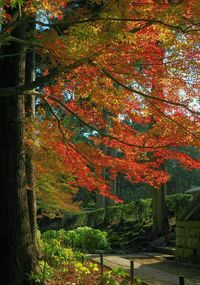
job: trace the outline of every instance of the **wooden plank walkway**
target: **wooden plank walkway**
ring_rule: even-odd
[[[152,267],[148,265],[144,265],[136,262],[134,262],[135,274],[135,278],[138,278],[148,285],[178,285],[179,283],[179,277],[174,274],[157,269]],[[124,258],[119,256],[106,254],[103,259],[104,261],[104,265],[109,267],[111,268],[115,268],[120,267],[128,271],[130,271],[130,260]],[[185,279],[185,285],[200,285],[200,280],[194,282],[194,280]],[[98,255],[91,255],[90,258],[96,262],[100,262],[100,256]]]

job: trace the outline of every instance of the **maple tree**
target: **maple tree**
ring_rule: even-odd
[[[55,155],[67,174],[66,182],[72,187],[81,186],[118,201],[109,184],[102,175],[102,169],[106,169],[113,180],[119,172],[125,175],[132,182],[144,182],[158,189],[169,179],[169,175],[162,169],[166,160],[175,159],[188,169],[200,168],[200,161],[179,150],[179,146],[198,148],[200,135],[199,123],[198,80],[199,46],[197,42],[199,34],[199,4],[197,0],[182,1],[178,0],[94,1],[45,1],[4,0],[0,2],[2,27],[0,37],[2,48],[1,55],[1,72],[2,76],[0,94],[2,112],[6,109],[6,116],[2,115],[1,147],[2,151],[16,142],[17,148],[13,153],[17,153],[15,170],[17,177],[12,177],[13,181],[20,181],[12,191],[16,194],[23,188],[23,176],[23,128],[24,116],[23,97],[37,96],[37,103],[42,105],[50,114],[47,122],[40,115],[38,127],[34,130],[45,150]],[[37,60],[36,69],[38,73],[36,79],[24,81],[24,65],[28,68],[26,58],[33,50]],[[16,283],[21,285],[24,278],[24,272],[30,272],[30,267],[22,266],[11,277],[18,275]],[[13,156],[8,156],[0,162],[3,169],[6,159],[9,167],[13,162]],[[102,151],[102,144],[109,150],[116,150],[117,155],[113,156]],[[1,187],[5,192],[12,188],[5,179]],[[26,204],[25,197],[17,196],[22,204],[16,210]],[[6,130],[13,132],[13,142],[6,135]],[[44,165],[37,163],[38,170],[43,171]],[[12,64],[13,70],[9,70],[8,64]],[[12,110],[8,116],[10,106],[14,106]],[[4,71],[11,74],[7,78]],[[36,147],[40,142],[36,138]],[[25,220],[19,218],[19,224]],[[26,247],[22,246],[26,256]],[[13,284],[13,279],[6,283]],[[13,216],[12,210],[7,214]],[[6,70],[2,65],[7,63]],[[11,120],[14,125],[8,125]]]

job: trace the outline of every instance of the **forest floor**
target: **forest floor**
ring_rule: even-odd
[[[164,255],[159,255],[156,253],[147,254],[141,253],[143,254],[120,255],[122,256],[116,255],[104,255],[104,264],[112,268],[121,267],[129,271],[130,267],[130,259],[134,260],[134,267],[135,277],[140,279],[147,284],[152,285],[177,285],[179,282],[179,276],[181,275],[185,277],[185,285],[200,285],[200,268],[195,268],[192,265],[180,264],[175,261],[167,260]],[[99,261],[99,255],[93,255],[91,260]]]

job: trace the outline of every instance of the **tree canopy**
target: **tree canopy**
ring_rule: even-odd
[[[196,160],[188,154],[187,149],[192,147],[198,152],[200,138],[198,89],[199,83],[199,17],[200,9],[198,0],[162,0],[109,1],[59,0],[45,1],[1,0],[1,17],[2,27],[0,35],[1,46],[8,46],[15,43],[25,48],[27,54],[34,51],[36,56],[36,79],[32,82],[26,83],[16,87],[1,88],[0,96],[36,96],[37,118],[34,122],[27,121],[27,131],[26,142],[34,146],[40,159],[45,150],[49,155],[49,167],[43,165],[46,158],[35,160],[38,173],[46,173],[50,169],[60,168],[65,174],[66,182],[72,190],[77,186],[84,187],[91,191],[97,190],[100,194],[117,199],[111,192],[109,184],[102,175],[102,169],[106,169],[113,179],[120,173],[125,175],[133,183],[143,182],[158,188],[170,178],[163,166],[166,160],[176,160],[187,169],[200,168],[200,162],[197,156]],[[13,31],[21,24],[28,28],[26,35],[19,37],[13,35]],[[15,56],[15,54],[1,54],[2,58]],[[103,145],[107,147],[108,152],[102,150]],[[115,155],[111,155],[113,150],[117,151]],[[180,152],[180,146],[184,147]]]

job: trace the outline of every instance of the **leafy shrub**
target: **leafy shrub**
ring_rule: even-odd
[[[126,215],[127,217],[127,213],[130,215],[129,220],[132,216],[132,220],[133,219],[141,221],[145,220],[146,221],[150,221],[152,216],[152,199],[148,199],[150,198],[146,199],[142,199],[134,201],[133,201],[127,205]]]
[[[71,248],[66,248],[65,243],[66,231],[62,229],[58,231],[52,230],[45,232],[42,237],[43,237],[43,245],[42,252],[45,259],[46,260],[50,261],[51,264],[56,265],[62,264],[68,262],[70,262],[74,260],[81,260],[82,254],[82,253],[74,251],[73,252]]]
[[[27,274],[28,280],[33,281],[35,285],[35,282],[39,284],[43,284],[45,282],[43,281],[50,280],[52,278],[53,274],[53,269],[52,267],[48,265],[48,263],[43,260],[41,261],[39,261],[39,269],[37,273],[32,272],[29,274]]]
[[[105,209],[101,208],[102,209],[98,209],[93,211],[87,212],[87,226],[96,228],[97,227],[104,223],[105,215]]]
[[[58,241],[62,241],[65,233],[65,230],[61,229],[63,230],[49,230],[43,233],[42,237],[43,241],[46,241],[44,242],[49,241],[55,239],[60,240]]]
[[[64,214],[62,220],[62,227],[65,228],[71,228],[71,226],[73,226],[75,222],[76,218],[75,219],[75,214],[70,212],[64,212]]]
[[[124,269],[119,267],[119,268],[112,269],[111,271],[106,271],[103,275],[103,284],[110,285],[128,285],[131,283],[128,280],[124,279],[124,278],[128,276],[128,274]]]
[[[152,220],[152,199],[148,198],[146,199],[135,200],[130,203],[118,206],[110,206],[105,209],[103,208],[92,211],[83,212],[72,214],[67,213],[64,215],[63,222],[64,227],[72,228],[76,228],[82,226],[87,226],[97,228],[102,228],[106,225],[114,225],[120,223],[122,220],[126,222],[129,221],[134,221],[138,220],[140,222],[144,221],[149,222]],[[185,207],[186,207],[192,196],[191,194],[183,194],[177,193],[179,194],[171,195],[167,196],[166,200],[167,204],[167,208],[169,216],[178,216]]]
[[[76,214],[75,213],[76,220],[74,226],[77,227],[85,226],[87,223],[87,217],[88,219],[87,214],[87,212],[81,212]]]
[[[105,211],[105,218],[104,222],[107,224],[116,224],[120,222],[122,218],[123,214],[122,207],[120,206],[109,206],[111,207],[107,207]]]
[[[67,231],[65,235],[64,242],[65,246],[72,246],[73,248],[80,249],[83,251],[93,252],[95,250],[104,250],[109,249],[109,243],[107,237],[107,233],[96,229],[93,229],[89,227],[80,227],[74,230]]]
[[[136,216],[135,218],[134,213],[133,204],[129,203],[130,204],[126,204],[121,206],[122,210],[122,219],[125,221],[132,221],[136,219]]]
[[[83,212],[73,213],[66,212],[63,217],[62,222],[62,226],[67,229],[79,227],[87,225],[88,215],[87,217],[87,212]]]
[[[178,217],[180,214],[187,206],[191,200],[192,198],[192,194],[181,194],[180,193],[176,194],[167,196],[166,202],[167,204],[168,213],[170,217],[174,216]]]

